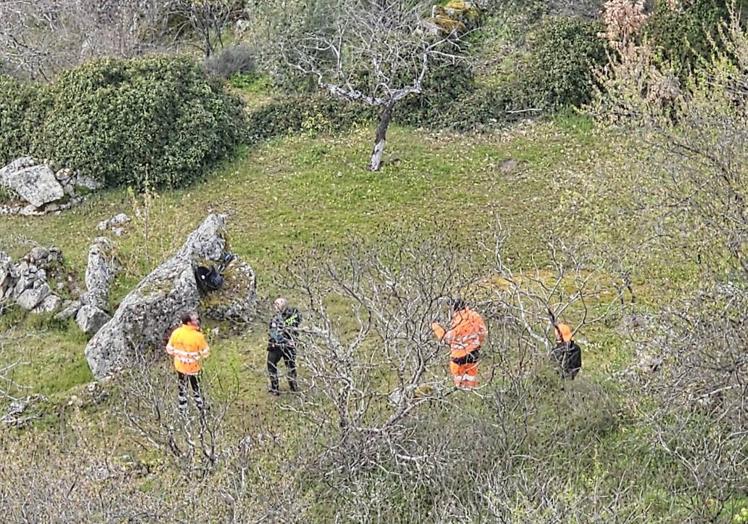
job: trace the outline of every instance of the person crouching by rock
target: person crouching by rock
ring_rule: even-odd
[[[569,379],[573,380],[581,369],[582,363],[581,349],[573,339],[573,330],[568,324],[558,324],[554,326],[556,338],[556,345],[552,351],[551,355],[558,365],[562,379]]]
[[[168,341],[166,348],[167,353],[174,357],[174,366],[177,373],[178,387],[178,407],[181,414],[186,413],[187,405],[187,382],[189,382],[192,389],[196,406],[202,412],[205,406],[201,393],[199,383],[199,376],[202,366],[202,361],[209,356],[209,347],[203,334],[200,330],[200,322],[197,312],[189,312],[182,317],[182,325],[173,331]]]
[[[296,341],[298,334],[298,328],[302,319],[301,314],[296,308],[290,307],[286,298],[280,297],[274,301],[273,307],[275,312],[269,323],[269,333],[267,367],[270,379],[270,385],[269,394],[279,396],[278,370],[277,366],[282,357],[287,369],[289,386],[292,391],[298,391],[296,368]]]

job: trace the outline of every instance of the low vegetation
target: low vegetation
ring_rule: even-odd
[[[80,281],[97,223],[121,211],[133,217],[123,236],[113,238],[122,269],[109,296],[112,310],[135,284],[177,248],[208,212],[227,213],[230,248],[258,272],[258,317],[247,327],[212,322],[203,326],[213,350],[202,379],[210,411],[179,416],[172,366],[159,347],[131,362],[121,375],[94,384],[82,353],[86,340],[74,324],[4,306],[0,311],[0,391],[8,400],[2,435],[5,467],[0,467],[0,505],[13,521],[534,522],[748,522],[745,329],[746,325],[746,68],[748,52],[744,27],[723,3],[591,2],[485,2],[480,27],[461,36],[459,53],[433,64],[421,87],[394,110],[379,172],[366,169],[378,116],[368,107],[314,93],[314,80],[282,70],[276,49],[262,39],[282,25],[320,41],[334,15],[331,1],[296,10],[303,2],[272,3],[239,37],[226,28],[195,42],[213,57],[207,67],[229,81],[219,85],[192,61],[161,58],[98,62],[68,71],[45,88],[1,80],[18,88],[0,110],[14,117],[2,155],[29,144],[27,130],[36,125],[63,137],[60,147],[91,148],[92,170],[107,174],[110,186],[73,210],[40,218],[1,217],[0,249],[17,258],[35,244],[59,246],[71,277]],[[447,373],[447,350],[431,337],[430,321],[447,317],[444,298],[460,293],[486,317],[490,335],[482,351],[481,388],[471,394],[453,389]],[[266,394],[265,348],[271,300],[285,295],[304,313],[299,350],[300,394],[283,389],[279,400]],[[575,381],[562,381],[547,356],[553,343],[549,312],[578,327],[584,367]],[[177,145],[124,132],[143,129],[117,111],[145,93],[157,110],[159,129]],[[90,106],[106,108],[112,136],[87,135],[85,110]],[[234,36],[252,41],[252,49],[217,50]],[[30,107],[68,108],[51,116]],[[441,16],[461,2],[440,2]],[[366,63],[353,72],[367,79]],[[175,156],[157,154],[174,145]],[[335,65],[319,50],[322,65]]]

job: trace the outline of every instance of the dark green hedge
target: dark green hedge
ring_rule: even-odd
[[[529,53],[519,72],[518,85],[524,104],[531,105],[544,110],[556,110],[565,106],[579,106],[589,101],[594,83],[593,69],[607,63],[606,42],[598,35],[602,30],[600,23],[581,18],[559,17],[550,17],[543,20],[528,36]]]
[[[372,122],[376,116],[375,109],[365,105],[348,102],[332,98],[322,93],[310,94],[290,95],[282,99],[274,101],[255,110],[248,115],[246,137],[247,141],[251,143],[281,135],[303,132],[320,133],[332,133],[344,130],[358,123]]]
[[[48,101],[45,90],[40,85],[20,82],[9,77],[0,75],[0,168],[16,158],[32,154],[34,147],[34,139],[41,129],[48,107]]]
[[[209,164],[221,158],[240,141],[244,127],[244,114],[241,101],[227,93],[219,81],[211,80],[197,63],[187,58],[153,57],[135,60],[102,60],[89,63],[64,73],[53,83],[47,86],[19,84],[5,78],[0,86],[0,154],[5,161],[29,153],[81,171],[111,186],[128,185],[140,188],[146,186],[179,186],[202,174]]]

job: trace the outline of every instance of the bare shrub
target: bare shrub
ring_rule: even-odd
[[[247,74],[254,73],[256,69],[256,61],[254,51],[248,44],[241,43],[223,49],[221,52],[213,55],[205,61],[205,68],[212,74],[227,79],[236,74]]]

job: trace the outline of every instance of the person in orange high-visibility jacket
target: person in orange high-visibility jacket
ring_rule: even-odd
[[[432,323],[432,328],[437,339],[449,345],[451,350],[450,369],[455,386],[461,389],[473,389],[479,385],[478,376],[478,368],[479,352],[487,334],[487,328],[481,315],[467,307],[463,299],[454,299],[452,303],[452,314],[450,330],[446,329],[436,322]]]
[[[209,354],[209,347],[203,334],[200,330],[200,322],[197,313],[192,312],[182,316],[182,325],[175,329],[169,339],[166,349],[167,353],[174,357],[174,366],[177,373],[178,385],[178,406],[181,413],[186,412],[187,404],[187,381],[191,385],[196,405],[201,412],[205,408],[199,385],[199,374],[201,370],[201,363]]]

